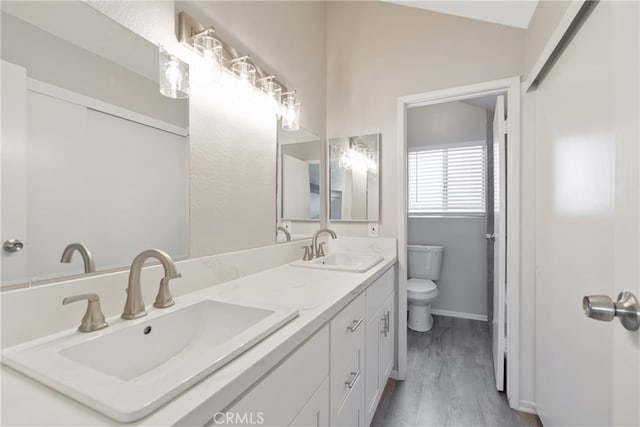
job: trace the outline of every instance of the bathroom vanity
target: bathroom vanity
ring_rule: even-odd
[[[179,262],[175,265],[184,278],[172,285],[177,307],[201,298],[259,307],[260,305],[298,311],[298,316],[250,349],[142,419],[134,421],[131,425],[203,425],[264,423],[270,425],[369,425],[393,365],[394,355],[394,301],[396,277],[396,239],[358,239],[341,238],[329,242],[329,253],[374,253],[385,258],[364,273],[301,268],[290,265],[300,254],[301,241],[236,253]],[[119,423],[3,365],[2,370],[2,424],[115,425]],[[127,277],[125,271],[107,277],[79,279],[90,291],[100,292],[109,323],[122,306],[122,286],[116,285]],[[280,265],[255,272],[236,270],[234,280],[221,279],[236,266],[255,264],[271,251],[271,264],[283,260]],[[153,293],[160,266],[149,266],[143,273],[144,300],[151,302],[146,293]],[[39,292],[40,304],[56,292],[66,292],[78,283],[66,284],[16,292]],[[20,336],[10,335],[4,345],[27,341],[43,333],[24,330]],[[3,299],[3,308],[21,303],[19,294],[7,293],[9,300]],[[16,310],[3,314],[3,320],[21,321]],[[197,285],[207,277],[211,286]],[[49,303],[57,307],[60,302],[53,298]],[[153,316],[153,309],[149,307],[149,318]]]

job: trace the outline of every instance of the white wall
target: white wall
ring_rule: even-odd
[[[487,216],[482,217],[452,218],[426,218],[410,217],[408,221],[408,244],[436,244],[445,246],[442,276],[438,283],[438,298],[431,307],[437,309],[478,316],[488,315],[487,298],[487,243],[485,237],[487,222]],[[407,111],[407,142],[409,147],[447,144],[471,141],[486,140],[487,116],[485,109],[460,102],[450,102],[442,104],[412,108]]]
[[[323,138],[325,123],[325,4],[320,2],[210,2],[96,1],[89,4],[152,42],[162,44],[191,62],[190,135],[190,256],[198,256],[272,244],[275,240],[276,210],[276,123],[259,105],[247,106],[231,105],[223,95],[208,86],[209,81],[190,53],[179,46],[175,36],[177,12],[186,11],[206,26],[214,25],[220,37],[242,52],[249,54],[262,67],[276,74],[287,86],[298,90],[303,107],[301,125]]]
[[[381,2],[328,2],[327,7],[327,133],[329,137],[361,134],[382,133],[381,150],[381,210],[379,231],[381,236],[396,237],[398,221],[396,203],[397,173],[396,166],[397,98],[401,96],[520,75],[523,69],[524,30]],[[364,223],[332,223],[332,227],[340,234],[366,236],[367,228]]]

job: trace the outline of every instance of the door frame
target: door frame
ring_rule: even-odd
[[[506,372],[507,376],[507,396],[510,406],[515,409],[520,408],[520,357],[519,352],[520,336],[520,169],[520,146],[521,142],[520,123],[521,98],[520,76],[503,79],[398,97],[397,104],[397,142],[397,168],[398,190],[397,208],[398,220],[398,311],[397,315],[398,335],[398,359],[396,377],[403,380],[407,374],[407,239],[407,162],[406,115],[408,106],[430,105],[502,93],[507,93],[508,146],[506,156],[507,209],[506,282],[507,303],[506,320],[507,324],[506,351],[508,360]]]

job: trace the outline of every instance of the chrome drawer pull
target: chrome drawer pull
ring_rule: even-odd
[[[353,325],[346,328],[352,332],[355,332],[362,323],[363,322],[363,318],[361,318],[361,319],[353,321]]]
[[[356,372],[351,372],[351,374],[352,378],[349,380],[345,382],[349,389],[353,388],[356,382],[360,375],[361,371],[359,370]]]

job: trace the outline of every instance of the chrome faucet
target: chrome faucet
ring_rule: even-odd
[[[82,257],[84,265],[84,274],[88,273],[95,272],[95,262],[93,256],[91,252],[85,244],[79,243],[71,243],[64,248],[61,258],[60,263],[70,263],[72,259],[72,256],[75,251],[79,252]]]
[[[141,270],[145,261],[149,258],[155,258],[160,261],[164,268],[164,276],[160,281],[159,290],[153,306],[157,308],[166,308],[171,306],[175,303],[169,291],[168,283],[172,279],[181,277],[181,274],[177,273],[173,262],[170,256],[166,253],[162,251],[154,249],[150,249],[142,252],[135,257],[131,265],[128,283],[126,303],[121,317],[124,319],[135,319],[146,315],[145,306],[142,296],[140,280]]]
[[[311,258],[317,258],[324,255],[320,255],[321,249],[318,245],[317,238],[318,240],[319,235],[323,233],[327,233],[331,235],[332,239],[336,239],[338,237],[334,231],[327,228],[322,228],[315,232],[312,239],[311,252]]]
[[[287,243],[288,242],[291,241],[291,235],[288,230],[284,227],[280,226],[277,227],[276,236],[278,231],[282,231],[285,234]]]

